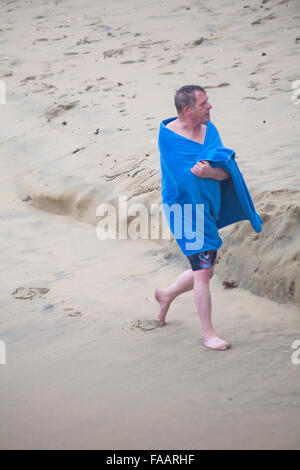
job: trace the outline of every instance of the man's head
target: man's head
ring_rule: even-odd
[[[211,105],[208,101],[207,95],[205,89],[199,86],[195,85],[186,85],[177,90],[175,96],[175,106],[178,112],[178,116],[182,119],[186,119],[191,121],[195,123],[204,123],[210,120],[209,110],[213,107]]]

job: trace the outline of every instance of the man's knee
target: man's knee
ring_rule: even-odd
[[[209,282],[213,275],[213,270],[210,268],[206,268],[195,271],[194,270],[194,274],[195,280],[196,280],[200,282]]]

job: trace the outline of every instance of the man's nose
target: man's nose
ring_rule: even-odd
[[[208,109],[211,109],[212,107],[212,106],[209,102],[208,104]]]

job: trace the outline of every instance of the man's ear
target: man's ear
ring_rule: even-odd
[[[190,105],[186,105],[184,108],[184,113],[186,114],[190,114],[191,113],[191,109]]]

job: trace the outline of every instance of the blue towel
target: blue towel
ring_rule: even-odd
[[[223,145],[215,125],[211,121],[207,122],[206,136],[203,144],[179,135],[165,126],[177,117],[173,117],[162,121],[160,125],[158,143],[160,152],[161,178],[162,185],[161,190],[164,213],[171,231],[180,248],[184,255],[190,255],[203,251],[219,249],[223,243],[218,233],[218,229],[243,220],[249,220],[256,233],[261,231],[262,220],[257,213],[243,177],[235,160],[235,152]],[[231,174],[230,178],[220,181],[209,178],[199,178],[191,172],[191,168],[200,160],[207,160],[213,168],[219,167]]]

